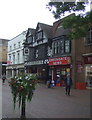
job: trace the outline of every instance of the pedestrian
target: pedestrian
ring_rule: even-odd
[[[72,83],[72,78],[71,80],[70,74],[67,74],[66,78],[65,79],[65,91],[66,95],[70,95],[70,91]]]
[[[3,84],[5,83],[6,77],[5,72],[2,76]]]

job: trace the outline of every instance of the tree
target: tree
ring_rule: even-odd
[[[30,102],[32,98],[35,88],[35,86],[37,82],[37,78],[35,74],[19,74],[19,75],[12,78],[11,77],[11,82],[10,80],[9,84],[11,88],[11,90],[13,97],[14,108],[15,110],[15,105],[18,100],[19,104],[19,109],[21,106],[21,116],[22,120],[24,118],[26,118],[25,111],[26,105],[26,101],[29,101]]]
[[[49,9],[53,14],[56,19],[60,19],[61,17],[65,15],[65,13],[70,12],[79,12],[79,14],[77,15],[73,15],[65,18],[62,24],[64,28],[66,28],[70,29],[69,37],[72,39],[78,39],[82,37],[85,37],[88,33],[88,31],[92,24],[92,11],[86,13],[82,13],[82,11],[85,11],[86,4],[87,6],[91,1],[92,0],[87,1],[87,0],[85,2],[81,2],[84,0],[77,1],[75,0],[75,2],[49,2],[47,6]]]

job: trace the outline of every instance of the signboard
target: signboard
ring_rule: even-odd
[[[48,60],[39,60],[37,61],[25,62],[25,65],[36,65],[47,64]]]
[[[49,65],[63,65],[70,64],[70,57],[60,57],[58,58],[53,58],[49,59]]]
[[[29,55],[29,49],[28,48],[24,48],[24,55]]]

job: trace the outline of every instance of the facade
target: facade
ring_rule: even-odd
[[[35,33],[32,33],[32,29],[30,30],[31,34],[31,37],[27,34],[28,36],[26,37],[25,50],[24,48],[25,52],[28,48],[29,54],[27,60],[25,62],[26,71],[30,73],[36,73],[39,77],[39,79],[44,81],[45,83],[49,78],[49,71],[48,58],[50,55],[50,51],[52,32],[52,26],[41,23],[38,23],[36,28],[34,32]],[[26,44],[28,43],[29,37],[30,37],[30,44]],[[30,35],[29,31],[28,29],[28,32]],[[31,38],[32,36],[34,38]],[[27,55],[26,56],[27,58]]]
[[[1,76],[1,75],[5,73],[6,75],[6,71],[7,59],[7,53],[8,41],[10,40],[4,39],[0,39],[0,78]]]
[[[87,37],[77,40],[73,40],[73,50],[72,54],[73,70],[73,75],[76,83],[79,82],[86,83],[87,88],[88,87],[92,87],[92,28],[90,28],[89,31],[89,33]]]
[[[20,72],[24,72],[24,57],[23,48],[24,50],[23,43],[25,42],[26,36],[26,31],[23,31],[22,33],[12,39],[8,42],[8,49],[7,58],[8,56],[7,64],[6,73],[7,71],[7,76],[8,78],[12,77]]]
[[[68,29],[64,29],[62,26],[63,19],[58,21],[57,20],[54,24],[53,22],[53,32],[52,47],[52,54],[49,59],[49,62],[50,70],[52,74],[52,79],[56,82],[54,83],[60,82],[60,85],[63,85],[64,78],[66,77],[66,73],[71,74],[69,75],[73,75],[71,73],[71,41],[67,36],[67,35],[69,32],[69,30]],[[61,81],[58,81],[59,80]]]
[[[49,64],[52,75],[52,79],[57,83],[58,80],[60,80],[60,84],[61,86],[63,85],[63,81],[61,81],[65,78],[66,74],[70,74],[73,81],[73,87],[76,88],[77,88],[77,82],[79,86],[83,86],[79,88],[81,89],[86,89],[86,87],[92,87],[92,28],[89,29],[89,33],[87,37],[76,40],[70,40],[67,36],[67,35],[69,32],[69,30],[65,29],[62,27],[62,23],[63,19],[61,19],[53,24],[53,31],[52,48],[52,56],[50,56],[49,60]]]

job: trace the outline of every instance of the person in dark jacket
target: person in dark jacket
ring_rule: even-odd
[[[6,78],[5,72],[2,77],[3,83],[4,85]]]
[[[72,80],[69,74],[68,73],[65,79],[65,90],[67,95],[70,95],[70,91],[72,83]]]

